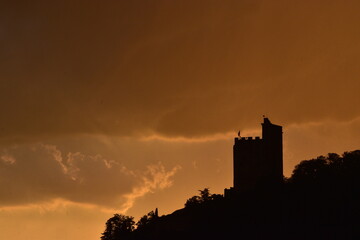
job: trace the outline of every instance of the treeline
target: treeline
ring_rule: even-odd
[[[114,216],[107,220],[105,230],[102,234],[101,239],[104,240],[116,240],[129,238],[129,237],[133,231],[140,231],[146,226],[150,225],[154,222],[159,218],[158,213],[157,208],[155,211],[151,211],[145,215],[141,217],[136,224],[133,217],[120,214],[114,214]],[[219,194],[211,194],[208,187],[202,190],[198,190],[200,195],[196,195],[188,199],[185,204],[185,208],[192,208],[214,201],[223,199],[223,195]]]
[[[326,156],[320,156],[314,159],[303,161],[295,167],[290,178],[285,180],[282,205],[282,227],[287,236],[298,236],[294,239],[360,239],[360,180],[360,150],[350,152],[346,152],[340,156],[335,153],[330,153]]]
[[[219,194],[211,194],[208,188],[199,191],[199,195],[193,196],[186,201],[184,209],[180,209],[169,215],[159,217],[156,210],[145,215],[135,224],[133,217],[116,214],[106,222],[106,228],[101,237],[102,240],[136,239],[217,239],[223,239],[227,236],[237,236],[244,239],[267,239],[271,238],[298,239],[357,239],[360,226],[360,149],[340,155],[334,153],[301,162],[294,169],[291,177],[285,178],[282,190],[275,192],[271,190],[255,190],[241,195],[233,199],[228,199]]]
[[[156,220],[158,217],[157,208],[155,211],[151,211],[147,214],[140,218],[138,222],[135,224],[134,218],[131,216],[127,216],[120,214],[116,214],[111,218],[107,220],[106,224],[106,228],[101,237],[102,240],[116,240],[125,238],[129,236],[135,229],[139,230],[143,228],[143,227]]]

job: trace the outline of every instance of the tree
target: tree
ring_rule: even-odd
[[[134,230],[134,226],[135,222],[134,223],[133,217],[119,214],[114,214],[114,216],[107,221],[106,224],[106,228],[101,237],[102,240],[118,240],[123,238],[121,237],[125,237],[128,235]]]
[[[320,156],[315,159],[307,160],[300,162],[295,168],[288,182],[291,183],[308,188],[322,188],[325,186],[331,187],[338,186],[338,188],[347,187],[351,185],[360,185],[360,180],[359,176],[360,168],[360,151],[356,150],[358,151],[346,152],[341,156],[335,153],[330,153],[326,156]]]
[[[222,195],[218,194],[211,194],[209,190],[209,188],[205,188],[202,190],[197,190],[201,193],[197,196],[194,196],[188,199],[185,204],[185,207],[189,207],[197,205],[208,202],[213,200],[217,200],[222,198]]]
[[[141,229],[142,228],[146,225],[152,222],[158,217],[156,213],[153,211],[150,212],[142,217],[140,219],[136,224],[137,225],[137,229]]]
[[[211,200],[211,195],[209,189],[210,188],[204,188],[204,190],[199,190],[200,194],[200,198],[202,202],[205,202]]]
[[[194,196],[190,198],[186,201],[185,206],[186,207],[190,207],[198,205],[201,203],[200,198],[199,196]]]
[[[291,179],[294,183],[299,183],[311,185],[314,184],[318,184],[325,172],[329,171],[329,163],[325,157],[324,156],[320,156],[315,159],[307,160],[305,160],[301,162],[296,166],[292,174]]]

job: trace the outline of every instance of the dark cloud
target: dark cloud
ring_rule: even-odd
[[[127,210],[136,216],[160,205],[163,211],[170,212],[183,206],[184,200],[197,190],[206,187],[210,187],[212,192],[221,193],[225,187],[231,186],[232,172],[232,153],[233,135],[229,134],[211,138],[197,139],[152,138],[144,139],[104,136],[84,136],[60,138],[42,143],[15,145],[11,147],[0,148],[0,207],[15,206],[30,204],[41,204],[58,199],[62,199],[76,203],[91,204],[107,208]],[[355,121],[343,122],[330,121],[288,125],[284,126],[284,175],[289,176],[297,163],[302,160],[313,158],[321,154],[332,152],[340,153],[358,148],[360,129],[360,122],[358,117]],[[261,134],[261,127],[259,122],[257,128],[251,131],[242,131],[242,136],[257,136]]]
[[[0,207],[48,202],[54,199],[63,199],[71,202],[93,204],[103,207],[126,210],[131,207],[136,199],[143,196],[151,191],[166,188],[172,186],[172,177],[178,171],[180,167],[176,166],[172,169],[168,170],[160,163],[144,165],[135,170],[129,169],[117,160],[107,159],[100,155],[93,156],[78,152],[62,152],[57,146],[48,144],[32,144],[3,149],[0,162],[0,182],[1,188]]]
[[[0,148],[0,210],[12,206],[22,206],[31,204],[44,205],[57,199],[82,204],[90,204],[109,209],[117,209],[124,212],[127,210],[136,216],[161,205],[162,211],[170,212],[177,208],[182,207],[186,197],[189,193],[189,187],[192,191],[205,186],[210,187],[215,192],[222,192],[224,187],[231,184],[231,137],[223,136],[219,138],[190,141],[183,139],[172,141],[164,139],[146,139],[124,138],[104,136],[83,136],[57,139],[43,143],[23,144]]]
[[[348,106],[359,103],[358,93],[359,37],[356,24],[359,20],[357,2],[331,2],[325,6],[318,1],[292,3],[285,1],[231,1],[221,4],[215,1],[170,2],[166,1],[105,2],[89,1],[81,4],[64,1],[60,3],[44,2],[25,4],[6,3],[2,9],[1,34],[2,53],[0,106],[4,113],[0,118],[0,134],[7,139],[27,136],[31,138],[80,133],[100,133],[122,135],[157,132],[168,136],[199,136],[235,130],[238,126],[251,127],[263,113],[285,123],[303,122],[329,118],[338,119],[351,119],[359,115],[359,111]]]

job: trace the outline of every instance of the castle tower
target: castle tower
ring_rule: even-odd
[[[233,183],[234,184],[233,188],[229,190],[225,189],[225,195],[229,194],[229,191],[242,192],[254,189],[280,187],[283,180],[283,158],[282,135],[282,127],[271,123],[268,118],[264,118],[264,122],[262,124],[262,138],[258,137],[240,137],[235,138],[235,142],[233,148],[233,171],[234,176]]]
[[[282,127],[271,123],[268,118],[264,118],[264,122],[262,124],[263,151],[263,171],[262,180],[271,185],[280,185],[283,181],[283,154]]]

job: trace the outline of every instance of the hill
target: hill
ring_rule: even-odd
[[[283,189],[253,189],[249,191],[240,193],[236,196],[228,198],[215,194],[211,194],[205,189],[200,192],[200,196],[195,196],[187,201],[184,208],[176,211],[168,215],[159,217],[155,215],[146,223],[134,230],[114,238],[102,238],[106,240],[129,239],[358,239],[360,227],[360,150],[349,152],[345,152],[342,156],[332,153],[309,160],[303,161],[295,167],[292,176],[288,179],[284,179]]]

